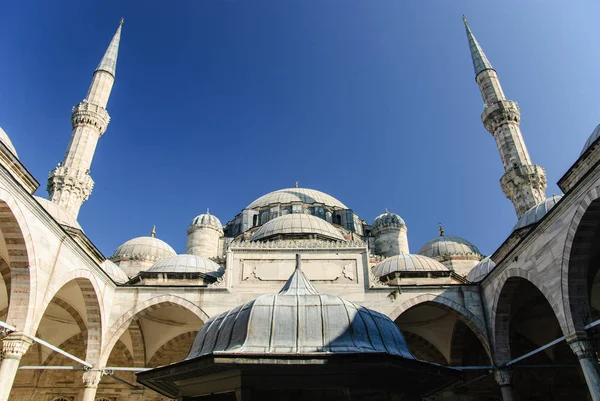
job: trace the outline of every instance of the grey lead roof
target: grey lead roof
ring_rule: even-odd
[[[466,255],[481,255],[481,253],[477,247],[466,239],[454,236],[441,235],[428,242],[419,250],[418,254],[433,258],[439,258],[457,255],[463,256]]]
[[[490,257],[486,257],[481,261],[468,273],[466,277],[469,281],[474,282],[478,282],[482,280],[487,274],[493,270],[496,265],[494,261]]]
[[[202,273],[216,277],[220,277],[223,273],[223,268],[215,262],[209,259],[197,255],[183,254],[165,258],[160,260],[146,270],[147,272],[160,273]]]
[[[210,319],[202,326],[186,359],[215,353],[240,354],[285,354],[300,355],[304,354],[359,353],[386,353],[414,359],[400,331],[393,321],[383,314],[360,306],[336,296],[319,294],[302,271],[298,261],[296,269],[279,294],[264,295]]]
[[[325,220],[315,216],[300,213],[298,214],[289,214],[281,216],[267,222],[252,234],[252,241],[265,240],[277,235],[288,234],[296,235],[301,234],[313,234],[325,237],[329,239],[342,241],[344,238],[339,230]]]
[[[257,199],[245,208],[248,209],[254,209],[277,204],[288,204],[294,202],[300,202],[308,204],[319,203],[328,206],[341,209],[349,209],[344,204],[335,198],[323,192],[306,188],[288,188],[275,191],[262,196]]]
[[[116,77],[116,67],[119,47],[121,32],[122,23],[122,19],[109,45],[104,55],[95,71],[105,71]]]
[[[549,198],[548,198],[537,205],[533,207],[523,214],[519,219],[513,230],[514,231],[527,227],[536,223],[540,221],[556,204],[561,199],[563,195],[555,195]]]
[[[410,254],[400,254],[388,258],[376,265],[372,269],[373,275],[378,278],[383,277],[392,273],[400,272],[421,272],[444,271],[448,271],[449,269],[439,262],[426,256]]]
[[[596,127],[588,138],[584,145],[584,146],[579,156],[583,155],[588,148],[600,137],[600,124],[596,126]]]
[[[465,25],[469,46],[474,68],[475,76],[476,76],[483,71],[493,68],[475,37],[466,21],[467,20],[463,20]]]

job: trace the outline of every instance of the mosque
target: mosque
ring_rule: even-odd
[[[94,73],[86,97],[72,109],[72,134],[64,160],[48,174],[47,199],[33,195],[40,185],[20,159],[7,134],[0,129],[0,315],[2,354],[0,366],[0,400],[73,401],[243,400],[264,399],[495,401],[600,400],[600,372],[598,363],[596,326],[600,323],[600,124],[591,134],[578,157],[557,182],[564,195],[546,196],[546,171],[531,160],[520,129],[520,109],[515,101],[507,100],[497,74],[466,22],[465,27],[476,80],[484,102],[482,123],[495,140],[505,170],[499,185],[516,210],[515,228],[493,254],[485,257],[471,241],[443,233],[417,250],[408,249],[408,228],[401,216],[388,210],[371,222],[361,219],[354,209],[326,193],[296,186],[271,192],[251,202],[224,224],[208,211],[190,220],[185,254],[178,255],[171,246],[152,234],[126,241],[107,258],[95,246],[76,219],[82,205],[91,195],[94,182],[90,174],[97,143],[111,122],[107,107],[115,77],[122,21]]]

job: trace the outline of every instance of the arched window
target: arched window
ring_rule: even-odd
[[[71,396],[61,396],[53,398],[52,397],[52,401],[73,401],[74,398]]]
[[[257,214],[253,216],[253,222],[252,226],[254,227],[258,225],[258,216]]]
[[[340,225],[342,224],[341,215],[337,214],[334,216],[335,222],[335,224]]]

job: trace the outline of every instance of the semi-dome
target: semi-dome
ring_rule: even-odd
[[[146,270],[147,272],[162,273],[201,273],[212,276],[216,278],[220,277],[223,273],[223,268],[215,262],[209,259],[196,255],[183,254],[165,258],[159,261]]]
[[[440,235],[427,243],[420,249],[418,253],[425,256],[436,259],[449,258],[447,257],[473,255],[482,257],[481,253],[475,245],[465,239],[455,236]]]
[[[468,273],[466,277],[469,281],[474,282],[478,282],[482,280],[496,265],[494,261],[490,257],[486,257],[480,262]]]
[[[390,226],[394,225],[399,226],[406,226],[404,221],[398,214],[392,213],[386,210],[386,212],[376,217],[373,222],[372,227],[373,230],[386,226]]]
[[[413,272],[423,272],[450,271],[447,267],[435,260],[425,256],[412,254],[399,254],[386,259],[374,266],[373,265],[372,271],[373,275],[378,278],[384,277],[392,273]]]
[[[190,225],[191,226],[211,227],[216,229],[222,231],[222,225],[220,220],[215,216],[211,214],[207,211],[206,213],[196,216],[192,221]]]
[[[555,195],[541,202],[537,205],[533,207],[523,214],[514,227],[513,232],[537,223],[559,202],[563,195]]]
[[[111,261],[107,259],[101,265],[102,269],[107,273],[110,278],[118,284],[126,283],[129,279],[124,271]]]
[[[145,237],[138,237],[127,241],[118,247],[111,259],[112,261],[135,260],[158,261],[176,255],[176,253],[173,248],[163,241],[157,238],[143,236]]]
[[[57,204],[47,199],[36,196],[34,197],[42,206],[59,224],[81,230],[83,231],[81,227],[77,221],[75,217],[74,217],[60,206]]]
[[[335,198],[325,193],[316,190],[305,188],[288,188],[275,191],[262,196],[247,206],[246,209],[255,209],[277,204],[288,204],[294,202],[300,202],[310,204],[316,203],[339,209],[348,209],[345,205]]]
[[[186,359],[190,359],[205,355],[226,353],[235,354],[285,354],[294,355],[309,354],[313,355],[383,353],[414,359],[400,331],[391,319],[383,314],[360,306],[336,296],[319,294],[301,270],[298,261],[296,270],[278,294],[264,295],[210,319],[202,326]]]
[[[596,126],[596,127],[588,138],[584,145],[584,146],[580,154],[580,156],[588,150],[591,146],[600,136],[600,124]]]
[[[18,159],[18,155],[15,148],[6,132],[0,127],[0,140]]]
[[[305,214],[287,214],[271,220],[259,228],[252,236],[252,240],[264,240],[279,235],[314,235],[332,240],[344,240],[342,234],[333,225],[318,217]]]

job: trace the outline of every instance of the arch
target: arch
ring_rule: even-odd
[[[543,285],[542,288],[530,279],[530,274],[520,269],[512,269],[505,271],[499,279],[499,284],[496,291],[496,295],[493,303],[491,320],[494,349],[497,364],[508,362],[511,358],[511,351],[509,334],[510,332],[510,323],[511,309],[517,288],[522,280],[528,283],[538,290],[552,310],[560,328],[564,335],[564,329],[553,305],[547,295],[549,292]]]
[[[458,303],[443,296],[434,294],[423,294],[412,298],[400,304],[397,308],[393,310],[389,316],[394,322],[403,313],[410,309],[419,305],[427,303],[443,309],[450,310],[457,313],[458,318],[473,331],[473,332],[480,341],[490,360],[492,360],[491,347],[486,332],[485,324],[475,315],[467,309]]]
[[[187,310],[199,318],[202,322],[206,322],[209,318],[207,314],[199,307],[190,301],[174,295],[169,294],[155,297],[147,300],[135,306],[125,313],[110,327],[105,336],[107,340],[102,350],[100,361],[100,365],[104,365],[107,360],[114,345],[121,336],[128,328],[131,322],[134,318],[138,318],[154,310],[166,305],[178,306]]]
[[[139,321],[137,317],[134,317],[131,322],[128,329],[131,337],[133,350],[132,360],[133,360],[134,367],[141,367],[145,366],[146,360],[146,354],[144,338],[142,328]]]
[[[190,331],[192,332],[187,332],[179,335],[175,337],[161,345],[159,349],[149,358],[148,365],[150,367],[154,367],[155,363],[156,365],[160,359],[164,357],[165,351],[168,347],[179,344],[183,341],[189,341],[190,348],[196,336],[197,331]]]
[[[35,322],[35,326],[31,327],[32,331],[37,331],[49,304],[58,298],[55,296],[66,286],[74,281],[79,288],[84,301],[84,305],[87,317],[86,328],[86,353],[85,360],[92,364],[97,364],[100,355],[102,344],[102,316],[100,298],[100,292],[96,280],[92,273],[86,270],[75,270],[55,281],[50,285],[39,315]]]
[[[562,299],[568,333],[580,330],[589,322],[591,314],[589,305],[588,270],[590,256],[596,230],[600,225],[600,185],[590,190],[577,207],[568,229],[563,251],[561,270],[561,285]]]
[[[22,331],[28,332],[27,324],[31,320],[34,309],[28,306],[35,304],[35,291],[31,290],[35,287],[35,270],[31,270],[32,261],[36,261],[32,236],[25,218],[15,198],[4,189],[0,187],[0,230],[3,235],[9,260],[7,261],[10,267],[10,289],[8,290],[9,306],[7,322]]]

